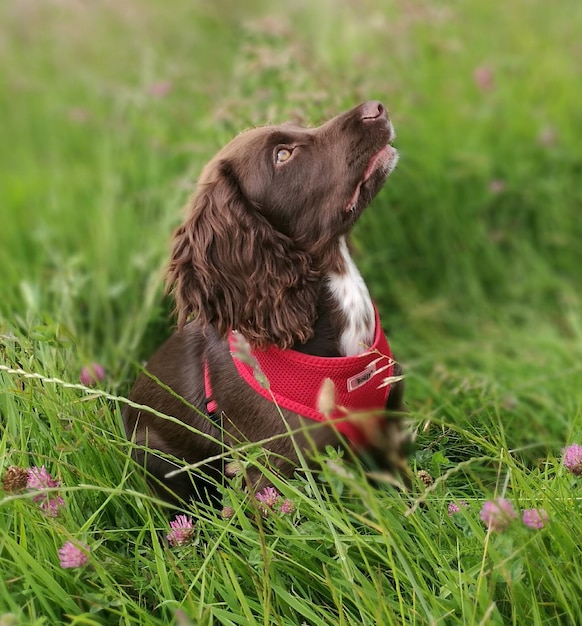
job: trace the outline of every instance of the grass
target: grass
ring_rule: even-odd
[[[561,465],[562,447],[582,440],[581,193],[579,29],[582,8],[573,0],[554,5],[531,0],[510,3],[299,2],[280,10],[266,3],[197,2],[140,3],[130,0],[123,3],[5,3],[0,6],[0,113],[3,125],[0,160],[0,469],[43,465],[62,482],[58,492],[67,502],[56,519],[43,515],[30,493],[0,494],[0,623],[5,624],[394,624],[582,624],[582,584],[580,482]],[[321,472],[301,474],[286,483],[271,475],[275,487],[297,507],[293,515],[263,514],[234,487],[223,495],[235,514],[230,520],[203,508],[186,512],[196,520],[194,542],[178,549],[167,545],[169,511],[151,496],[123,438],[119,412],[140,364],[171,331],[170,304],[161,294],[170,234],[203,163],[236,132],[249,125],[292,118],[314,124],[369,97],[382,99],[391,110],[402,158],[396,173],[357,227],[354,237],[357,260],[379,305],[394,351],[405,363],[411,424],[418,437],[410,465],[433,476],[434,484],[403,495],[382,480],[372,487],[358,462],[326,450]],[[515,520],[503,533],[488,533],[478,514],[484,502],[502,494],[518,509],[545,508],[550,521],[537,532]],[[56,553],[66,540],[84,541],[92,548],[88,566],[62,570]],[[107,378],[97,390],[78,385],[80,367],[94,360],[106,366]],[[469,505],[451,518],[448,503],[464,499]],[[250,450],[245,462],[260,463],[260,450]]]

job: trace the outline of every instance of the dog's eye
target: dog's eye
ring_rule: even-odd
[[[275,158],[275,162],[278,164],[282,163],[286,161],[290,158],[292,154],[292,150],[291,150],[287,148],[278,148],[276,151]]]

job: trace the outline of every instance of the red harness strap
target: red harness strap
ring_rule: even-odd
[[[382,330],[377,310],[375,308],[375,335],[373,345],[362,354],[350,357],[318,357],[291,350],[280,350],[272,346],[266,350],[252,350],[251,358],[240,356],[237,351],[237,339],[235,333],[231,333],[229,340],[233,360],[240,375],[252,389],[270,401],[274,400],[280,407],[288,409],[304,417],[320,422],[345,418],[346,412],[382,411],[385,407],[390,388],[384,381],[393,375],[394,363],[388,342]],[[335,389],[336,410],[327,419],[317,408],[321,386],[326,378],[332,379]],[[355,446],[366,446],[369,442],[360,428],[344,419],[336,424],[337,429]],[[205,381],[208,412],[217,411],[216,403],[212,400],[210,379],[207,366],[205,366]]]
[[[212,390],[208,364],[205,360],[204,365],[204,380],[206,399],[206,408],[207,412],[211,415],[215,414],[218,410],[217,402],[213,399],[212,394]]]

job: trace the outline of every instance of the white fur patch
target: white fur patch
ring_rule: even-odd
[[[328,277],[328,287],[340,310],[345,315],[346,325],[340,337],[340,348],[344,356],[353,356],[363,353],[373,343],[375,328],[375,316],[372,301],[367,287],[360,273],[350,255],[345,238],[340,240],[340,250],[344,265],[344,271],[340,273],[330,273]]]

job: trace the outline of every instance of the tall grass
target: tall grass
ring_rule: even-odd
[[[573,0],[555,4],[521,0],[510,3],[301,2],[288,6],[259,3],[128,3],[5,3],[0,6],[0,295],[0,468],[44,466],[60,480],[65,505],[55,519],[42,514],[32,492],[3,493],[0,501],[0,623],[31,624],[581,624],[580,482],[562,466],[562,447],[582,439],[581,192],[579,30],[582,8]],[[200,507],[183,511],[196,520],[193,541],[179,549],[167,543],[169,509],[154,499],[130,457],[119,418],[128,388],[142,362],[171,330],[170,303],[162,297],[162,276],[171,231],[205,161],[234,134],[248,125],[294,119],[311,125],[371,97],[383,100],[391,111],[402,156],[398,169],[355,230],[355,255],[377,301],[393,348],[406,367],[411,427],[417,438],[410,465],[429,474],[434,482],[426,489],[419,480],[411,494],[400,493],[381,475],[372,485],[358,461],[326,450],[320,472],[303,472],[286,482],[264,470],[280,492],[296,504],[294,514],[264,513],[234,484],[223,492],[233,517]],[[516,509],[544,508],[550,519],[545,529],[532,531],[516,519],[503,533],[488,532],[478,515],[484,502],[498,496],[508,498]],[[56,551],[68,540],[85,541],[92,549],[88,565],[78,570],[61,569]],[[95,390],[77,384],[81,366],[94,360],[107,367],[107,379]],[[260,449],[242,455],[246,463],[261,464]],[[463,501],[469,506],[449,517],[448,503]]]

